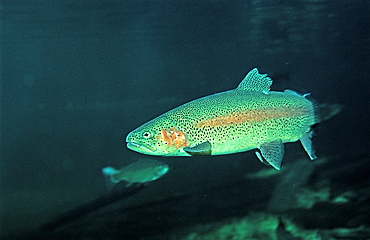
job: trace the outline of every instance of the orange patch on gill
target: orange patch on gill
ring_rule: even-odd
[[[187,139],[184,133],[175,128],[170,128],[168,129],[162,129],[161,131],[161,135],[159,136],[159,140],[161,140],[167,143],[169,147],[170,146],[173,146],[177,148],[181,148],[184,147],[189,146],[188,140]]]
[[[255,109],[235,112],[222,115],[203,120],[198,122],[195,126],[199,128],[200,127],[214,127],[222,125],[236,125],[242,123],[248,123],[259,122],[271,119],[276,119],[284,117],[297,117],[308,113],[302,108],[293,108],[295,109],[284,107],[278,108],[269,108]]]

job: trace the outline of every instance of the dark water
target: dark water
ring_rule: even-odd
[[[170,236],[180,240],[185,231],[204,232],[195,230],[180,230],[185,226],[195,228],[200,224],[220,223],[229,219],[248,217],[250,212],[276,212],[292,219],[305,230],[312,229],[327,231],[341,227],[351,229],[364,226],[365,236],[369,230],[369,218],[348,218],[335,225],[337,217],[320,211],[330,207],[317,205],[297,213],[291,198],[278,195],[285,188],[278,183],[292,181],[287,192],[292,197],[304,188],[323,195],[323,189],[328,189],[328,196],[319,203],[328,205],[341,194],[350,194],[344,205],[335,205],[334,211],[358,212],[355,216],[363,216],[369,200],[369,108],[370,42],[369,5],[367,0],[340,1],[322,0],[178,1],[117,1],[75,1],[43,0],[37,1],[3,0],[1,4],[1,166],[1,235],[11,238],[16,236],[61,237],[79,236],[89,239],[137,239],[141,237]],[[101,169],[108,165],[120,167],[145,156],[129,151],[125,145],[125,137],[133,128],[178,105],[199,97],[235,88],[248,71],[255,67],[274,78],[273,90],[293,89],[303,93],[310,92],[315,101],[342,104],[345,108],[339,115],[320,126],[314,142],[320,158],[312,164],[311,175],[301,180],[299,172],[308,167],[292,166],[298,159],[309,161],[299,143],[287,144],[284,165],[287,170],[272,178],[248,180],[245,175],[267,169],[251,152],[210,158],[158,158],[170,165],[170,172],[138,193],[119,201],[105,202],[84,215],[61,224],[55,231],[39,230],[40,226],[71,210],[107,195]],[[335,239],[335,233],[320,233],[321,239]],[[272,202],[281,198],[284,206],[269,208]],[[329,226],[308,223],[335,222]],[[310,217],[296,219],[302,214]],[[323,220],[316,217],[330,215]]]

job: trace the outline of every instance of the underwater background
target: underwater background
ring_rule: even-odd
[[[370,163],[369,129],[370,89],[370,3],[366,0],[172,0],[88,0],[3,0],[0,4],[1,82],[0,239],[307,239],[370,239]],[[304,94],[309,93],[318,103],[337,103],[343,106],[342,112],[317,128],[313,141],[319,159],[311,162],[299,142],[286,144],[286,153],[281,172],[260,163],[253,151],[222,156],[187,158],[164,158],[141,155],[126,148],[125,137],[134,128],[172,108],[199,97],[235,88],[248,72],[255,67],[275,80],[271,90],[280,91],[288,88]],[[101,169],[107,166],[122,167],[147,157],[164,162],[171,168],[166,175],[146,185],[130,186],[121,183],[109,192]]]

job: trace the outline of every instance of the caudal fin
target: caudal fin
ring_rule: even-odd
[[[343,108],[343,106],[339,104],[321,104],[316,107],[316,113],[318,117],[318,123],[325,121],[331,118],[340,112]]]
[[[119,181],[115,180],[113,176],[114,175],[120,172],[119,171],[112,167],[109,166],[102,169],[102,172],[105,178],[105,183],[106,187],[110,192],[113,188]]]

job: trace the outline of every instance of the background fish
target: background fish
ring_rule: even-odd
[[[256,154],[261,161],[269,163],[276,169],[280,169],[284,153],[284,143],[300,140],[311,160],[316,158],[311,142],[312,126],[331,117],[340,111],[339,105],[327,105],[317,106],[303,96],[291,90],[286,90],[282,92],[270,91],[272,80],[265,74],[259,74],[256,68],[249,72],[236,89],[211,95],[191,101],[167,112],[148,122],[129,133],[126,139],[128,149],[148,155],[175,156],[221,155],[247,151],[253,149],[257,149]]]
[[[128,186],[135,183],[145,183],[150,182],[156,180],[161,177],[168,172],[169,168],[168,165],[160,161],[153,160],[149,159],[142,159],[123,168],[119,170],[109,166],[102,169],[103,174],[108,178],[109,182],[109,187],[111,188],[116,184],[122,181],[126,181],[128,184]]]

